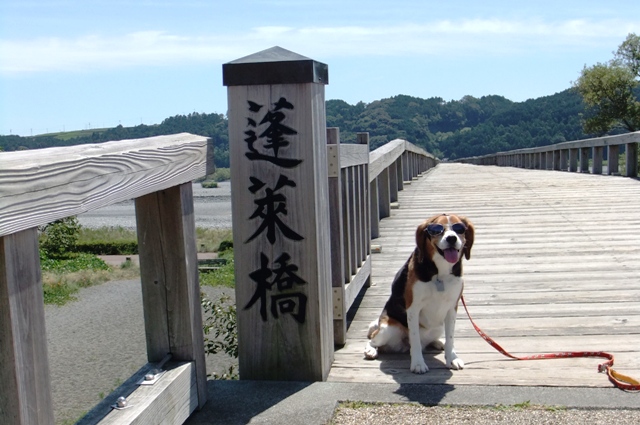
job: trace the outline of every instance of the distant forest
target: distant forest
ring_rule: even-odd
[[[356,132],[369,132],[372,150],[393,139],[402,138],[422,147],[440,158],[454,159],[528,147],[540,146],[593,137],[583,132],[582,125],[583,103],[579,94],[571,88],[560,93],[523,102],[513,102],[501,96],[464,97],[460,100],[446,101],[439,97],[424,99],[401,95],[366,104],[362,102],[352,105],[340,100],[326,101],[327,127],[339,127],[342,141],[347,143],[355,141]],[[221,114],[192,113],[188,115],[179,115],[168,118],[156,125],[143,125],[70,133],[62,133],[29,137],[13,136],[0,136],[0,149],[6,151],[83,144],[146,137],[184,132],[210,137],[213,141],[216,167],[229,167],[229,148],[226,117]]]

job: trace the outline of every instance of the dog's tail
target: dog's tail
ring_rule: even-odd
[[[372,339],[378,333],[379,329],[379,319],[376,319],[370,323],[367,335],[367,338]]]

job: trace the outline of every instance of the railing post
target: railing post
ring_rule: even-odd
[[[603,155],[604,149],[602,146],[597,146],[593,147],[593,160],[592,173],[595,174],[602,174],[603,159]]]
[[[560,152],[560,170],[563,171],[567,171],[567,166],[569,153],[568,149],[561,149]]]
[[[572,172],[576,172],[578,169],[578,154],[579,150],[576,148],[571,148],[569,151],[569,171]]]
[[[589,173],[589,162],[590,148],[586,147],[582,147],[581,149],[580,147],[580,172],[583,173]]]
[[[403,171],[402,169],[403,175],[403,182],[410,184],[412,179],[410,168],[411,170],[410,158],[409,154],[406,150],[402,155]]]
[[[347,323],[346,319],[347,305],[345,294],[345,249],[350,248],[344,245],[345,240],[343,219],[342,190],[342,174],[340,166],[340,142],[339,127],[327,128],[327,150],[330,217],[331,264],[333,299],[333,317],[334,345],[344,345],[346,341]]]
[[[203,406],[207,399],[207,382],[197,260],[195,222],[193,203],[192,184],[190,182],[140,197],[135,200],[137,229],[140,260],[140,267],[148,361],[152,363],[161,361],[167,354],[171,354],[173,361],[183,361],[194,362],[196,374],[196,385],[199,407]]]
[[[275,47],[223,65],[223,82],[228,88],[228,111],[233,225],[240,378],[258,380],[325,381],[330,370],[334,350],[329,221],[325,103],[325,86],[328,82],[328,69],[326,65],[279,47]]]
[[[366,165],[357,166],[356,177],[356,196],[358,205],[356,211],[356,245],[357,249],[356,256],[356,266],[361,267],[370,248],[371,232],[370,228],[371,224],[371,212],[373,200],[378,198],[372,198],[370,194],[369,175],[369,167],[367,163]],[[369,132],[356,133],[357,143],[369,146]]]
[[[385,168],[381,172],[377,178],[378,184],[378,198],[379,218],[382,219],[390,216],[390,206],[391,202],[390,197],[390,183],[389,168]]]
[[[53,424],[54,420],[45,322],[43,294],[39,255],[37,227],[0,237],[0,423],[21,425],[42,424]]]
[[[404,179],[403,175],[404,163],[405,158],[404,155],[400,155],[396,161],[397,165],[396,169],[397,175],[396,179],[397,181],[397,191],[401,191],[404,190]]]
[[[394,203],[398,201],[398,191],[402,189],[399,187],[399,183],[398,174],[398,161],[396,160],[390,165],[389,172],[390,199],[390,202]]]
[[[634,142],[635,143],[629,143],[625,145],[626,169],[625,175],[628,177],[636,177],[638,174],[638,143]]]
[[[612,175],[619,174],[619,162],[618,164],[619,156],[619,145],[609,145],[607,155],[608,160],[607,175]]]
[[[561,154],[560,156],[561,151],[559,150],[554,150],[553,153],[553,170],[557,171],[561,170]]]

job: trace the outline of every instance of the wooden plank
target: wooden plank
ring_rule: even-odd
[[[198,406],[196,368],[193,362],[170,365],[163,376],[153,385],[141,385],[127,397],[129,408],[119,410],[114,409],[98,423],[102,425],[123,425],[127,424],[146,425],[165,425],[182,424]]]
[[[347,246],[349,247],[349,262],[350,266],[346,281],[349,281],[352,275],[356,273],[358,260],[357,261],[358,247],[358,233],[356,229],[358,212],[357,195],[358,188],[356,185],[356,178],[355,178],[357,167],[351,167],[347,169],[347,184],[348,190],[345,190],[345,196],[348,195],[347,200],[349,207],[349,214],[344,216],[348,222],[349,237],[350,241]]]
[[[339,128],[327,128],[327,147],[332,149],[335,158],[330,159],[328,150],[328,163],[335,161],[335,175],[329,171],[328,182],[330,239],[331,247],[330,253],[331,257],[331,281],[333,289],[333,326],[334,344],[343,345],[346,341],[346,333],[347,329],[346,314],[348,307],[344,294],[345,277],[344,250],[344,235],[342,193],[341,149]]]
[[[0,383],[0,423],[21,425],[42,424],[52,424],[54,420],[45,323],[44,306],[38,246],[38,233],[36,227],[0,238]]]
[[[207,399],[206,378],[206,368],[204,356],[204,344],[198,275],[192,188],[190,182],[136,199],[136,212],[140,258],[140,266],[147,345],[148,361],[152,363],[161,361],[167,354],[171,354],[174,361],[193,361],[195,365],[199,406],[203,406]]]
[[[352,193],[353,189],[351,179],[352,168],[341,169],[342,179],[342,187],[341,191],[342,197],[342,205],[343,209],[342,213],[343,221],[343,241],[344,267],[343,282],[347,284],[355,270],[355,251],[353,239],[353,198]]]
[[[0,217],[0,236],[43,225],[58,219],[78,214],[137,197],[199,178],[213,170],[212,147],[208,138],[184,133],[173,135],[67,147],[0,153],[2,165],[0,169],[0,202],[3,206],[3,213]]]

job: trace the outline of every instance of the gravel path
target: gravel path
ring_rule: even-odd
[[[566,409],[557,409],[541,407],[514,408],[494,407],[428,407],[412,404],[403,405],[384,405],[356,408],[339,408],[331,424],[336,425],[342,425],[363,424],[372,425],[461,424],[503,424],[507,425],[532,424],[599,424],[634,425],[640,423],[640,410],[618,409],[614,410]]]

